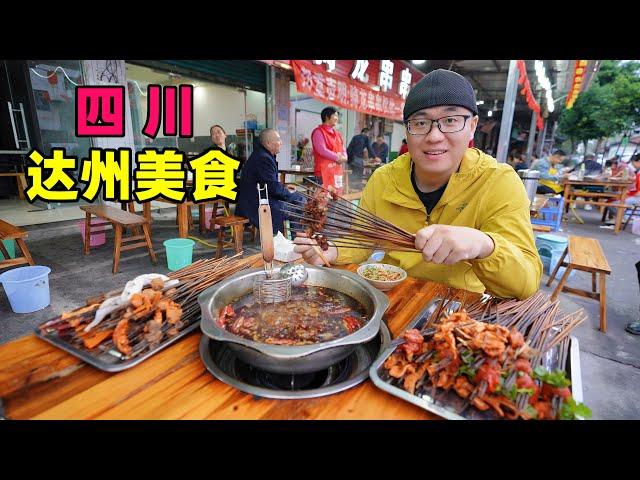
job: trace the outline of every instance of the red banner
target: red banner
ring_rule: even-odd
[[[541,109],[534,97],[527,74],[525,61],[521,60],[517,60],[517,66],[519,73],[518,83],[524,87],[519,91],[525,98],[526,101],[529,108],[536,113],[536,125],[539,130],[543,130],[544,124],[541,114]]]
[[[404,100],[398,96],[377,91],[370,87],[347,78],[327,72],[325,67],[306,61],[292,60],[291,62],[298,91],[308,94],[324,102],[364,113],[396,120],[402,121],[402,113],[404,105]]]

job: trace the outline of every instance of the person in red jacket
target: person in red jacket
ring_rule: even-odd
[[[408,152],[407,140],[403,138],[402,143],[402,144],[400,148],[398,156],[399,155],[401,155],[407,152]]]
[[[323,174],[323,168],[327,166],[333,166],[337,163],[341,167],[336,175],[341,175],[343,171],[342,165],[347,162],[347,154],[342,136],[335,128],[339,119],[339,115],[337,111],[334,107],[327,107],[322,110],[321,114],[322,124],[314,129],[311,136],[314,158],[314,175],[321,181]]]

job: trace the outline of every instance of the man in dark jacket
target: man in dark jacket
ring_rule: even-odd
[[[275,236],[279,231],[284,232],[284,221],[289,219],[282,210],[282,201],[297,203],[303,202],[304,197],[299,193],[290,191],[278,181],[278,169],[275,157],[280,150],[282,142],[277,131],[273,129],[265,129],[260,133],[259,144],[244,164],[241,173],[237,199],[236,214],[249,218],[252,225],[259,227],[258,213],[259,197],[257,187],[258,182],[262,188],[266,183],[268,190],[269,200],[272,216],[273,232]]]
[[[377,158],[373,149],[368,135],[369,129],[367,128],[363,128],[360,134],[354,136],[351,140],[347,148],[348,162],[354,173],[354,177],[362,180],[365,156],[365,152],[366,150],[369,159]]]
[[[584,155],[583,161],[579,163],[568,172],[574,172],[580,170],[582,165],[586,166],[585,167],[585,173],[589,175],[598,174],[602,173],[602,165],[595,161],[595,156],[591,154]]]

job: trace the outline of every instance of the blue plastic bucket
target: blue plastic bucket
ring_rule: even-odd
[[[2,242],[9,255],[9,258],[15,258],[15,242],[12,238],[7,240],[2,240]],[[0,250],[0,259],[4,259],[4,256]]]
[[[16,313],[31,313],[46,308],[50,303],[50,298],[49,281],[48,276],[51,271],[50,267],[42,266],[26,266],[7,271],[0,275],[0,282],[2,283],[12,309]]]
[[[195,243],[192,239],[177,238],[175,239],[170,239],[163,242],[166,251],[168,268],[172,271],[176,271],[191,264],[192,262],[192,254]]]

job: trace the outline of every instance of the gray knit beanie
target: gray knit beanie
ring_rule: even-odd
[[[445,105],[451,105],[460,106],[466,108],[477,115],[478,113],[475,94],[472,85],[464,77],[459,74],[449,70],[438,69],[429,73],[414,86],[409,93],[406,99],[403,114],[404,122],[414,113],[420,110],[427,108]]]

